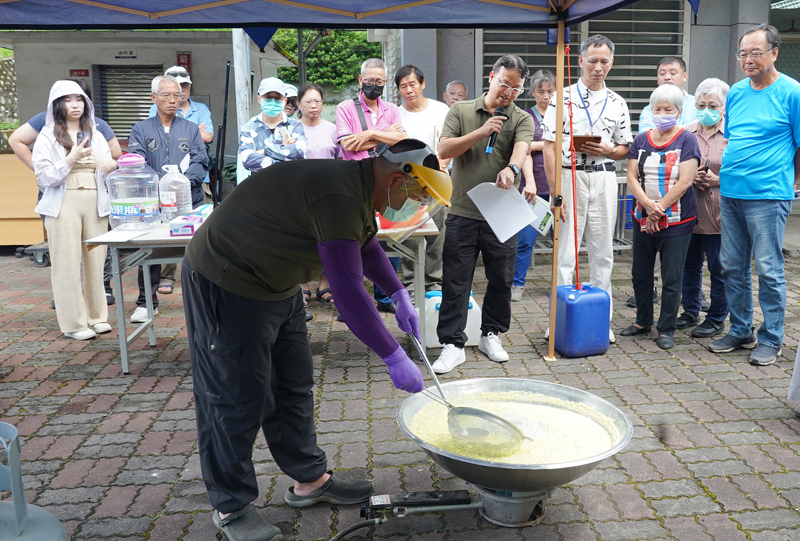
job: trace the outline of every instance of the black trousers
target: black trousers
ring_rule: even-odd
[[[440,343],[454,345],[463,349],[467,339],[465,332],[468,314],[469,296],[478,255],[482,255],[488,283],[482,306],[482,319],[481,330],[483,335],[492,332],[496,334],[508,332],[511,316],[511,289],[516,260],[517,240],[516,234],[504,243],[500,242],[487,222],[453,215],[448,215],[446,222],[446,230],[442,258],[443,263],[442,296],[437,332]]]
[[[149,267],[152,290],[153,308],[157,308],[159,304],[157,293],[160,281],[161,265],[153,265]],[[139,289],[139,295],[136,302],[137,306],[146,306],[146,301],[143,267],[139,265],[137,278]]]
[[[299,482],[313,482],[327,471],[326,455],[316,444],[313,407],[313,365],[301,292],[286,300],[270,302],[253,300],[231,293],[212,283],[195,270],[188,259],[183,259],[181,275],[190,353],[201,469],[212,506],[223,513],[236,511],[257,498],[258,488],[252,457],[253,447],[260,428],[263,432],[273,458],[284,473]]]
[[[654,270],[656,253],[661,253],[661,275],[662,279],[661,310],[657,326],[658,334],[673,336],[681,300],[682,280],[687,252],[692,236],[691,232],[675,237],[657,237],[640,231],[638,224],[634,223],[633,234],[633,248],[632,279],[637,306],[636,323],[644,328],[652,326],[654,318],[653,304]]]

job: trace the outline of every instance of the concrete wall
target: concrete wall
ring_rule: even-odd
[[[437,31],[437,55],[438,59],[437,72],[437,92],[436,99],[440,100],[447,84],[453,80],[462,80],[467,86],[467,98],[472,99],[476,97],[476,90],[474,86],[475,76],[475,31],[471,29],[443,29]]]
[[[0,122],[10,122],[18,120],[15,64],[14,57],[6,58],[0,60]]]
[[[20,119],[24,121],[43,110],[47,102],[50,87],[55,80],[69,78],[69,69],[89,69],[89,76],[84,78],[91,87],[98,66],[160,66],[164,69],[177,64],[177,52],[191,52],[192,94],[210,96],[210,107],[216,131],[222,120],[225,85],[226,62],[233,59],[231,33],[222,31],[198,32],[167,31],[151,32],[62,32],[10,33],[16,64]],[[262,77],[276,76],[278,66],[290,65],[289,61],[270,48],[263,54],[251,43],[251,66],[255,74],[255,86]],[[232,72],[229,95],[226,155],[235,155],[238,141]],[[137,59],[115,59],[117,49],[135,49]]]
[[[437,92],[437,79],[438,65],[442,62],[437,53],[437,29],[410,29],[402,32],[401,47],[402,51],[401,66],[410,64],[419,68],[425,76],[425,88],[423,95],[428,98],[441,100],[441,92]],[[393,85],[393,74],[389,77]]]

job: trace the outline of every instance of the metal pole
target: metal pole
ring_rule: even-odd
[[[558,40],[557,45],[556,80],[557,92],[556,100],[555,143],[555,193],[550,196],[554,198],[561,196],[562,174],[562,161],[563,119],[564,71],[565,27],[563,19],[559,19],[557,23]],[[545,361],[555,361],[554,352],[557,292],[559,237],[560,227],[561,207],[556,205],[555,209],[553,229],[553,245],[550,308],[548,353]]]
[[[306,54],[304,48],[303,29],[297,29],[297,46],[298,68],[298,76],[299,86],[305,84],[306,80]]]
[[[235,93],[237,120],[237,132],[241,129],[244,124],[250,119],[251,85],[249,54],[249,39],[244,30],[240,28],[232,29],[235,88]]]

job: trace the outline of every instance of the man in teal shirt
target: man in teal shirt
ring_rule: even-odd
[[[800,83],[777,71],[775,67],[780,41],[777,29],[767,24],[762,24],[748,30],[740,40],[736,55],[747,78],[733,85],[727,97],[725,135],[729,142],[723,154],[720,175],[721,211],[721,260],[726,296],[730,309],[730,330],[727,336],[711,343],[708,350],[717,353],[725,353],[741,348],[753,350],[749,363],[758,366],[772,365],[780,354],[783,340],[786,294],[782,248],[785,223],[791,209],[797,175],[796,160],[800,143]],[[759,300],[764,320],[756,335],[752,327],[753,310],[751,276],[751,260],[754,256],[759,282]]]

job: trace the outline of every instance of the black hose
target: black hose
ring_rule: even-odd
[[[353,525],[338,533],[328,541],[339,541],[343,539],[347,535],[359,529],[370,526],[379,524],[383,521],[378,518],[373,519],[361,521]]]

